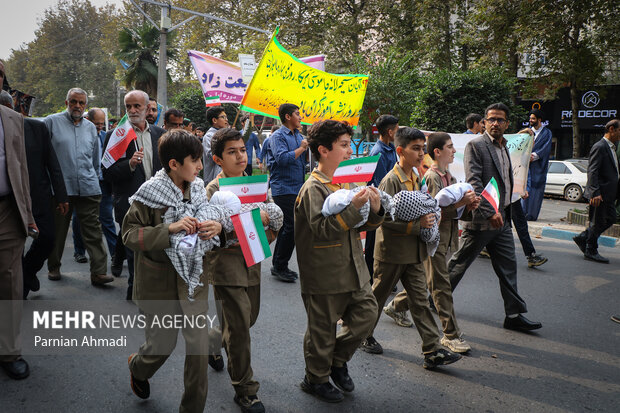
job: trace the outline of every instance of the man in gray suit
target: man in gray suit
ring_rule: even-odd
[[[490,256],[493,267],[499,280],[501,293],[504,300],[505,313],[504,328],[515,330],[527,331],[542,328],[541,323],[530,321],[521,314],[527,312],[526,304],[517,292],[517,268],[514,241],[511,226],[511,198],[513,186],[513,178],[510,157],[503,134],[509,125],[509,108],[500,102],[489,106],[485,112],[485,133],[469,141],[465,148],[464,163],[467,182],[473,186],[476,193],[480,194],[493,177],[497,182],[499,193],[499,204],[497,210],[484,198],[477,209],[473,211],[464,219],[461,246],[450,261],[448,267],[453,292],[467,269],[485,246]]]

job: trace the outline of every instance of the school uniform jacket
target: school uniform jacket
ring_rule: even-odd
[[[295,241],[300,274],[301,292],[305,294],[335,294],[356,291],[360,289],[367,283],[370,277],[363,255],[363,249],[360,237],[360,231],[376,229],[383,220],[383,208],[378,215],[370,211],[367,223],[359,228],[352,228],[363,219],[358,210],[351,204],[338,214],[325,217],[321,212],[325,199],[332,193],[341,188],[352,189],[355,184],[332,184],[330,179],[316,168],[300,190],[295,205]]]
[[[440,239],[440,245],[446,245],[446,252],[448,248],[454,252],[459,249],[458,229],[457,210],[454,205],[449,205],[449,206],[441,208],[441,220],[439,225]],[[439,191],[445,187],[443,180],[439,173],[431,168],[425,173],[425,178],[428,189],[430,195],[434,197]],[[456,179],[452,175],[449,184],[451,185],[457,183]]]

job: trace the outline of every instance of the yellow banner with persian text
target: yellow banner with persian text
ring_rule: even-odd
[[[328,119],[346,121],[354,127],[358,124],[359,118],[367,87],[368,75],[348,75],[332,74],[311,67],[301,61],[285,49],[278,41],[276,37],[279,29],[276,29],[263,54],[262,58],[246,91],[241,103],[241,109],[246,111],[271,117],[279,118],[278,111],[279,106],[284,103],[291,103],[300,107],[302,123],[311,124],[319,120]]]

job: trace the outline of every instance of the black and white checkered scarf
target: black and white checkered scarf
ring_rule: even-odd
[[[427,243],[427,251],[430,256],[433,256],[438,246],[440,237],[439,228],[439,223],[441,216],[441,209],[438,204],[438,201],[429,194],[425,192],[417,191],[400,191],[393,198],[395,204],[396,214],[397,218],[403,221],[409,222],[431,213],[435,213],[436,219],[435,224],[430,228],[421,228],[420,233],[420,239]]]

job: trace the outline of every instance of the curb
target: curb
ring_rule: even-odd
[[[549,227],[543,227],[541,234],[542,236],[552,238],[564,240],[571,240],[574,236],[578,235],[578,233],[566,230],[557,229]],[[615,248],[616,246],[617,239],[613,237],[605,236],[600,236],[598,240],[599,245],[611,248]]]

